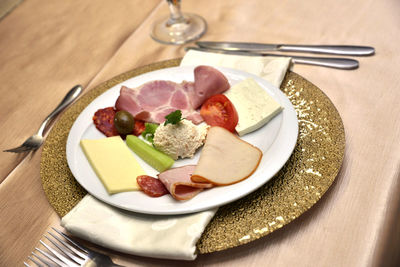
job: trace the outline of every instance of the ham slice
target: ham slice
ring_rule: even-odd
[[[189,100],[189,92],[194,91],[194,83],[184,81],[180,84],[169,81],[157,80],[155,81],[148,82],[138,87],[133,89],[123,86],[120,91],[120,95],[115,104],[115,108],[118,110],[124,110],[132,114],[134,118],[148,122],[157,123],[161,123],[165,121],[165,116],[178,109],[182,111],[182,116],[196,124],[198,124],[203,121],[198,111],[195,111],[192,107]]]
[[[162,182],[173,197],[178,200],[187,200],[192,198],[200,192],[205,188],[211,188],[213,184],[207,183],[198,183],[191,181],[191,176],[196,166],[197,165],[189,165],[170,169],[159,174],[158,175],[159,180]]]
[[[210,97],[217,94],[221,94],[230,88],[230,85],[226,77],[219,71],[213,67],[201,65],[194,69],[194,90],[191,90],[189,95],[191,103],[194,109],[198,108]]]

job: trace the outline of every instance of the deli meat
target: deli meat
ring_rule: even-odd
[[[137,182],[139,186],[143,191],[146,194],[152,197],[159,197],[169,193],[162,182],[159,180],[153,177],[145,175],[142,175],[137,177]]]
[[[132,114],[134,118],[145,121],[155,123],[161,123],[165,121],[165,116],[178,109],[182,111],[182,116],[196,124],[198,124],[203,121],[198,111],[194,110],[189,100],[189,92],[194,91],[194,83],[185,81],[179,84],[171,81],[157,80],[155,81],[148,82],[138,87],[133,89],[123,86],[120,91],[120,95],[117,100],[115,106],[116,110],[124,110]]]
[[[198,183],[191,181],[191,176],[196,166],[197,165],[186,165],[188,166],[179,167],[170,169],[159,174],[158,175],[159,180],[162,182],[173,197],[178,200],[187,200],[192,198],[200,192],[205,188],[211,188],[213,185],[209,183]]]
[[[201,65],[194,69],[194,86],[193,90],[190,90],[190,95],[189,95],[192,106],[196,109],[200,107],[204,102],[206,100],[210,97],[217,94],[221,94],[230,88],[230,85],[226,77],[219,71],[213,67]]]

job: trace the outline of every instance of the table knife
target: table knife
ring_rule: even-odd
[[[251,56],[263,56],[286,57],[290,57],[293,63],[300,64],[314,65],[339,69],[343,69],[347,70],[356,69],[359,67],[359,63],[357,60],[346,58],[326,57],[312,57],[298,56],[267,53],[253,51],[223,50],[212,49],[199,47],[185,47],[185,51],[192,50],[207,52],[238,55]]]
[[[265,52],[269,51],[290,52],[302,52],[322,54],[347,55],[345,56],[365,56],[372,55],[376,52],[373,47],[365,46],[337,45],[300,45],[278,44],[247,43],[245,42],[215,42],[204,41],[195,43],[200,47],[213,49],[217,49],[233,51],[242,51]]]

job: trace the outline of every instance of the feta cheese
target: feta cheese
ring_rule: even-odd
[[[239,120],[235,129],[240,136],[242,136],[258,129],[264,125],[269,121],[283,109],[277,101],[272,97],[252,78],[249,78],[231,87],[225,94],[233,104],[238,114]]]
[[[184,119],[177,124],[160,125],[157,129],[154,135],[154,146],[159,150],[163,152],[175,160],[179,158],[192,158],[194,155],[197,149],[203,145],[209,126],[202,124],[197,126],[188,120]]]

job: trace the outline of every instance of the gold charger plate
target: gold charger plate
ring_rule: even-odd
[[[293,105],[297,113],[299,124],[299,135],[295,149],[289,160],[279,172],[265,185],[251,194],[239,200],[220,208],[205,230],[197,244],[198,253],[203,254],[223,250],[250,242],[266,235],[287,224],[309,209],[318,201],[331,185],[337,175],[343,160],[345,143],[344,127],[339,114],[329,98],[317,87],[294,72],[288,71],[282,84],[281,88]],[[69,169],[66,158],[66,143],[69,131],[77,117],[90,102],[111,87],[130,78],[148,72],[164,68],[178,66],[182,59],[174,59],[155,63],[141,67],[117,76],[89,91],[68,109],[55,124],[44,145],[41,157],[40,170],[43,187],[49,201],[59,216],[63,216],[71,210],[84,196],[87,192],[77,183]]]

